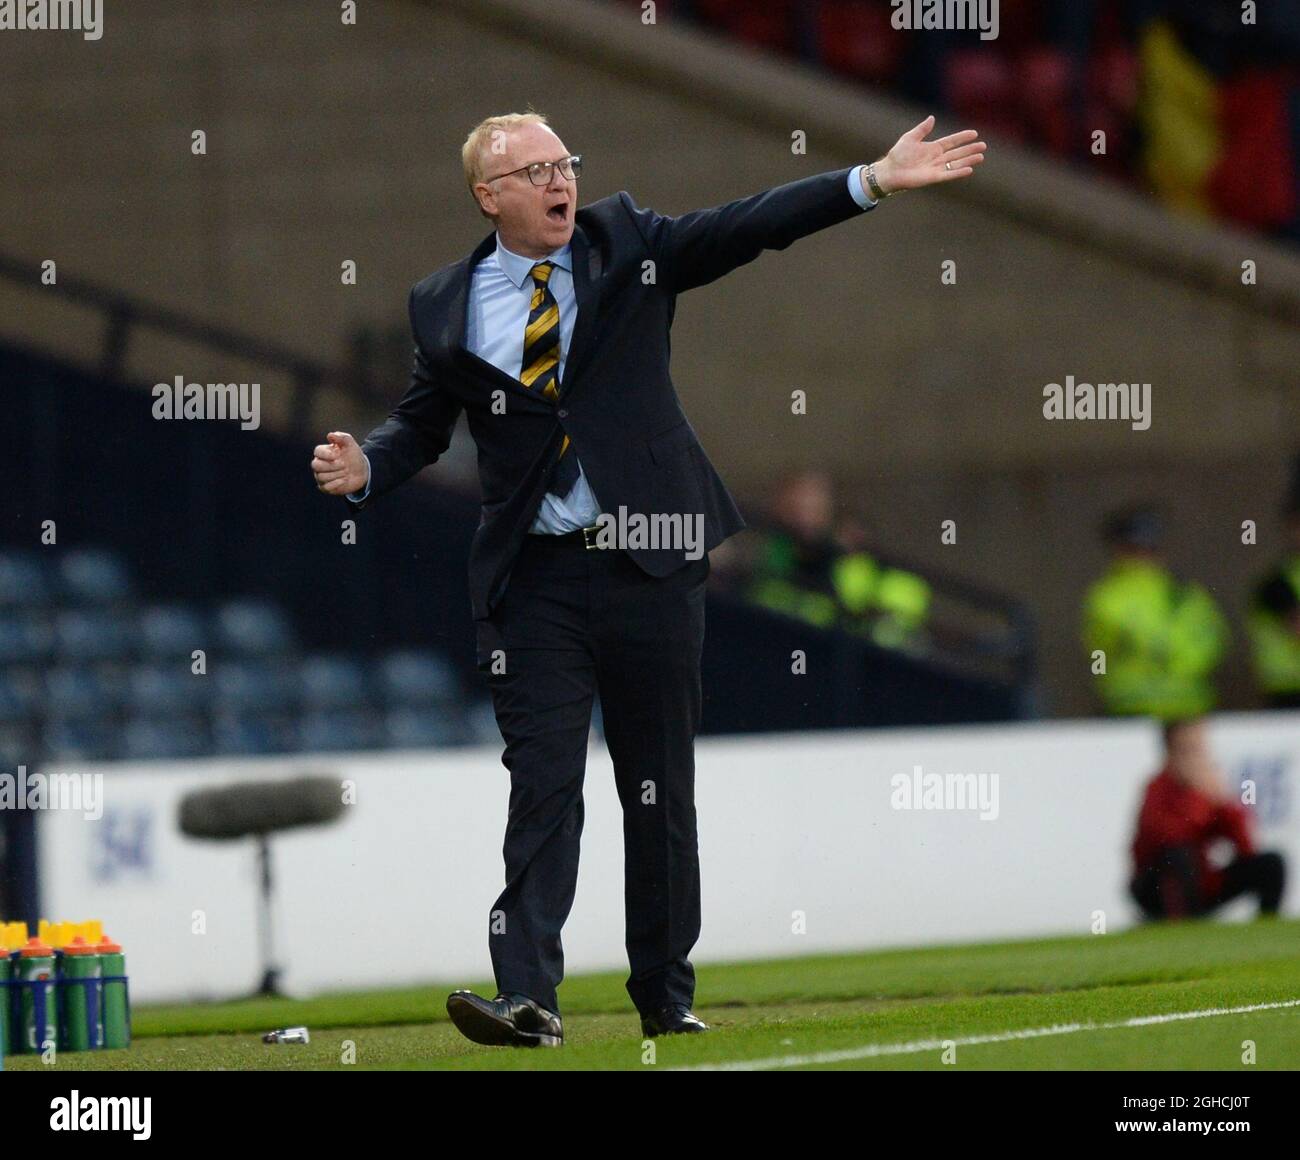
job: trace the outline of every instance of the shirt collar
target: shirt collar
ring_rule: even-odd
[[[529,277],[530,271],[540,261],[548,261],[572,274],[571,241],[547,255],[544,259],[535,259],[517,254],[507,249],[502,243],[498,233],[496,244],[496,256],[499,266],[515,286],[521,288]]]

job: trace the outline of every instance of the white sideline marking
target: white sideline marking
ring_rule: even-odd
[[[1284,1001],[1137,1017],[1109,1023],[1072,1023],[949,1039],[916,1041],[910,1043],[865,1045],[861,1047],[801,1055],[792,1055],[710,1064],[689,1065],[664,1070],[687,1071],[747,1071],[830,1063],[852,1060],[941,1050],[950,1045],[959,1047],[980,1045],[1076,1033],[1138,1027],[1192,1019],[1241,1014],[1300,1006],[1300,998]]]

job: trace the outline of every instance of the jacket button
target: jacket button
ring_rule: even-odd
[[[558,416],[561,418],[567,418],[569,413],[567,409],[560,409],[558,412]]]

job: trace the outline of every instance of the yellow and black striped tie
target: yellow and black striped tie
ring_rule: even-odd
[[[528,389],[539,390],[552,401],[558,397],[558,371],[560,359],[560,319],[558,303],[548,283],[555,266],[550,262],[543,261],[535,264],[530,272],[535,284],[524,339],[520,380]],[[563,439],[559,458],[548,490],[564,498],[579,477],[577,456],[569,453],[570,441],[567,435]]]

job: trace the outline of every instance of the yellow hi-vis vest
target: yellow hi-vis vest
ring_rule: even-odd
[[[829,567],[831,592],[807,588],[792,578],[794,570],[793,544],[784,536],[772,537],[748,595],[753,602],[823,627],[840,627],[862,632],[884,647],[902,647],[924,626],[931,602],[931,589],[924,579],[913,573],[883,566],[867,553],[851,553],[836,558]]]
[[[1261,689],[1267,694],[1287,694],[1300,692],[1300,640],[1283,615],[1264,607],[1257,600],[1253,603],[1248,619],[1248,628],[1251,639],[1253,666]],[[1300,552],[1281,565],[1278,574],[1300,601]]]
[[[1160,565],[1144,560],[1119,560],[1088,591],[1085,603],[1083,641],[1089,653],[1104,652],[1105,672],[1094,674],[1095,687],[1107,713],[1119,715],[1150,715],[1166,720],[1202,714],[1213,708],[1216,698],[1211,678],[1227,647],[1229,626],[1206,588],[1193,582],[1182,582]]]

